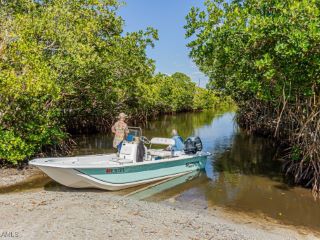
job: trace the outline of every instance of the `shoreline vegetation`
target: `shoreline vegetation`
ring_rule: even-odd
[[[70,133],[107,132],[119,112],[126,112],[134,121],[145,121],[160,114],[188,111],[198,111],[222,105],[232,104],[231,98],[222,96],[219,92],[198,87],[188,76],[182,73],[175,73],[170,76],[161,73],[155,74],[155,62],[146,55],[146,47],[153,47],[158,37],[157,31],[151,27],[139,32],[123,33],[124,20],[116,14],[120,3],[116,1],[69,1],[57,0],[55,1],[5,1],[0,3],[0,138],[0,158],[3,163],[19,164],[40,153],[59,151],[67,151],[70,143]]]
[[[157,30],[150,27],[141,31],[124,33],[124,20],[116,14],[121,3],[116,0],[83,1],[73,0],[29,1],[0,1],[0,187],[9,188],[41,174],[40,170],[27,166],[28,158],[67,152],[73,143],[72,134],[81,133],[107,132],[120,111],[125,112],[133,122],[145,122],[163,114],[225,108],[238,105],[238,124],[250,132],[272,137],[288,147],[286,169],[287,173],[294,176],[296,183],[312,188],[317,192],[320,188],[320,174],[319,67],[320,42],[319,23],[319,3],[315,1],[279,1],[267,2],[258,0],[230,1],[211,0],[205,1],[206,11],[193,8],[187,16],[186,37],[197,37],[189,43],[190,55],[199,67],[211,79],[206,89],[198,87],[189,76],[178,72],[171,75],[156,73],[155,61],[147,57],[146,48],[153,47],[158,38]],[[170,204],[139,201],[96,190],[51,190],[44,187],[35,191],[24,191],[0,195],[0,237],[17,237],[29,239],[50,239],[62,236],[69,239],[87,238],[140,239],[317,239],[309,229],[292,228],[260,218],[254,222],[252,218],[229,216],[223,211],[196,208],[196,204],[176,202],[172,197]]]
[[[319,75],[320,63],[320,8],[319,1],[302,1],[292,0],[260,1],[256,0],[228,1],[213,0],[205,2],[204,10],[197,8],[192,8],[187,17],[186,36],[192,38],[188,45],[190,49],[190,55],[201,71],[209,76],[211,87],[229,94],[239,107],[237,119],[240,126],[253,134],[263,135],[273,139],[288,149],[283,157],[285,163],[283,167],[286,174],[294,179],[294,183],[307,187],[312,188],[315,195],[320,193],[320,85]]]
[[[116,14],[121,3],[117,1],[41,1],[1,2],[0,13],[0,106],[0,165],[7,164],[24,166],[28,159],[36,155],[43,156],[47,153],[67,152],[72,142],[71,135],[77,133],[107,132],[118,113],[122,111],[130,115],[132,121],[143,122],[162,114],[201,110],[228,106],[236,103],[239,108],[237,118],[240,126],[252,133],[266,136],[274,139],[286,148],[284,170],[298,184],[312,188],[315,194],[320,191],[320,136],[319,65],[320,53],[319,6],[318,2],[302,2],[290,0],[287,4],[280,0],[268,3],[252,0],[224,2],[214,0],[205,2],[206,11],[193,7],[187,17],[186,37],[195,37],[188,45],[191,57],[198,66],[210,79],[206,89],[196,86],[186,74],[176,72],[170,76],[160,73],[155,74],[155,62],[146,56],[146,48],[153,47],[158,38],[157,30],[149,27],[143,31],[123,33],[124,20]]]

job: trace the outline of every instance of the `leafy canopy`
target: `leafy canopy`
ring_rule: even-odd
[[[134,118],[144,120],[147,116],[165,112],[170,112],[208,108],[211,102],[204,97],[211,94],[207,90],[195,91],[196,87],[189,77],[179,72],[171,76],[159,74],[154,76],[154,61],[146,56],[146,48],[153,45],[158,38],[157,31],[151,27],[139,32],[123,33],[124,20],[116,14],[120,4],[115,0],[19,0],[7,1],[0,1],[0,152],[0,160],[5,160],[15,164],[44,150],[47,146],[62,145],[64,140],[68,138],[68,133],[78,133],[82,131],[107,131],[114,118],[120,111],[124,111]]]
[[[319,12],[320,2],[316,0],[277,0],[271,1],[249,0],[234,0],[230,1],[208,0],[205,3],[206,10],[202,11],[198,8],[192,8],[187,16],[186,35],[191,39],[188,45],[191,50],[190,55],[202,71],[211,78],[211,87],[230,93],[239,103],[247,100],[254,99],[270,102],[275,102],[285,93],[286,98],[292,101],[297,98],[318,94],[317,89],[320,82],[320,19]]]
[[[157,32],[150,27],[145,31],[123,34],[123,20],[115,14],[119,4],[113,0],[72,0],[68,1],[58,0],[50,1],[17,0],[13,1],[0,1],[0,124],[0,159],[5,159],[14,163],[32,155],[46,145],[59,144],[66,136],[66,126],[74,124],[85,124],[92,121],[92,116],[104,118],[128,104],[135,94],[132,90],[136,85],[136,78],[146,82],[152,75],[154,70],[153,60],[147,58],[145,51],[146,47],[153,44],[153,40],[157,39]],[[85,120],[78,116],[86,116]]]

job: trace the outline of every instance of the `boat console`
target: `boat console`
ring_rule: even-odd
[[[150,140],[144,136],[142,136],[142,129],[138,127],[129,127],[129,133],[127,139],[123,142],[118,161],[130,161],[134,163],[146,161],[151,161],[164,159],[178,157],[184,155],[192,155],[198,152],[202,151],[202,143],[200,137],[190,137],[186,139],[185,143],[185,147],[184,151],[176,151],[166,150],[175,144],[174,140],[170,138],[166,138],[156,137]],[[166,145],[166,148],[152,148],[153,145],[160,146]],[[148,148],[144,146],[148,144]]]
[[[127,139],[123,142],[119,156],[119,160],[132,161],[133,163],[145,161],[150,161],[163,159],[172,157],[174,156],[172,151],[163,149],[151,149],[152,145],[160,145],[171,146],[175,143],[173,139],[169,138],[165,138],[155,137],[150,140],[143,136],[142,137],[142,132],[141,128],[137,127],[129,127],[129,133]],[[148,148],[144,145],[149,145],[149,148]]]

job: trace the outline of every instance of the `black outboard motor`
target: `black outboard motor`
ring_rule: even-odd
[[[136,162],[143,162],[143,159],[145,155],[145,147],[142,141],[141,140],[138,144],[137,149],[137,155]]]
[[[190,137],[186,139],[184,143],[185,147],[184,148],[184,152],[187,154],[195,154],[197,152],[202,150],[203,148],[202,142],[200,138],[198,137]]]

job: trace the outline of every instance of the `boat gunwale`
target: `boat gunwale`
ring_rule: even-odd
[[[87,169],[108,168],[131,167],[136,166],[152,164],[156,164],[175,161],[179,161],[198,157],[207,157],[211,155],[211,153],[207,152],[201,152],[199,155],[199,153],[192,155],[184,155],[176,157],[165,159],[149,161],[146,161],[134,163],[125,163],[113,162],[117,164],[113,164],[107,163],[97,165],[89,164],[88,163],[79,165],[77,164],[62,164],[58,162],[54,163],[54,162],[47,163],[49,162],[36,162],[37,160],[41,160],[43,161],[53,159],[51,160],[66,159],[70,159],[74,158],[76,160],[80,157],[86,157],[91,158],[89,157],[106,156],[111,156],[110,154],[88,155],[76,157],[53,158],[37,158],[30,161],[29,164],[34,166],[49,167],[57,168],[76,169]]]

